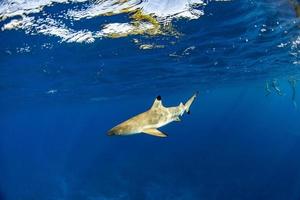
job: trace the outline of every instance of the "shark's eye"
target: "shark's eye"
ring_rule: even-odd
[[[159,96],[161,95],[157,96],[156,100],[157,98],[157,100],[161,100],[161,96]]]

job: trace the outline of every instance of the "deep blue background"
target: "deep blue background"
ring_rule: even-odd
[[[38,35],[25,35],[22,30],[0,32],[0,193],[0,199],[46,199],[91,199],[158,199],[251,200],[255,199],[282,200],[300,200],[300,111],[295,108],[291,99],[291,90],[287,82],[289,76],[299,77],[297,49],[291,47],[299,33],[298,21],[289,3],[283,1],[252,1],[212,2],[205,9],[206,15],[195,21],[174,20],[174,27],[184,35],[177,38],[170,36],[159,36],[151,37],[137,36],[118,39],[103,39],[91,44],[61,44],[57,38]],[[160,128],[170,136],[164,139],[141,134],[128,137],[108,137],[105,132],[118,123],[149,108],[158,93],[162,96],[164,105],[172,106],[188,99],[198,89],[200,94],[191,109],[192,115],[183,116],[182,121]],[[264,82],[278,77],[280,86],[285,95],[281,97],[275,94],[265,97]],[[165,44],[164,49],[141,50],[131,41],[135,37],[146,43]],[[95,28],[102,18],[79,22],[74,27]],[[30,46],[30,52],[18,52],[17,48]],[[108,20],[127,20],[127,16],[123,15]],[[44,43],[50,43],[53,47],[49,49],[41,48]],[[283,48],[276,47],[281,43],[289,43]],[[48,12],[55,12],[55,7],[48,8]],[[266,24],[266,32],[259,31]],[[195,49],[184,51],[193,45]],[[168,56],[174,53],[179,56]]]

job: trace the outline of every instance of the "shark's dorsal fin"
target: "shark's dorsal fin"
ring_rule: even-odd
[[[158,108],[162,106],[162,103],[161,96],[157,96],[152,105],[151,109],[156,108]]]
[[[166,137],[168,136],[157,129],[147,129],[142,131],[145,133],[153,136],[162,137]]]

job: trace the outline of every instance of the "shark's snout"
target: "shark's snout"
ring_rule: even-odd
[[[118,126],[117,126],[113,128],[108,131],[107,134],[108,136],[121,135],[123,134],[122,130],[123,129]]]
[[[121,123],[120,125],[116,126],[108,131],[107,134],[108,136],[112,136],[116,135],[119,136],[123,135],[127,135],[133,132],[132,131],[132,130],[127,128],[127,127],[122,125]]]
[[[109,136],[117,135],[117,133],[115,129],[112,129],[108,131],[107,134]]]

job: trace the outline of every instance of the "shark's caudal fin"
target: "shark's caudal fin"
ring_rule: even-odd
[[[189,115],[190,113],[190,107],[198,94],[198,92],[197,92],[184,104],[185,108],[185,110]]]

